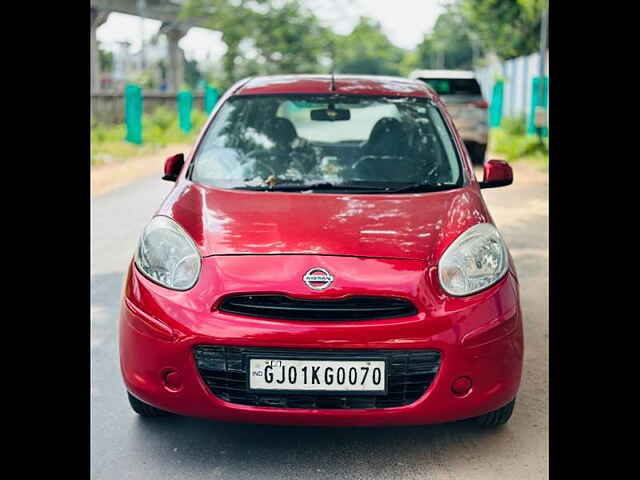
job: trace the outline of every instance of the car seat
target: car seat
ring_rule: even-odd
[[[390,117],[383,117],[377,121],[372,130],[368,140],[361,149],[361,158],[352,166],[354,174],[357,179],[382,181],[387,180],[406,182],[414,179],[416,172],[408,135],[403,125],[398,119]]]

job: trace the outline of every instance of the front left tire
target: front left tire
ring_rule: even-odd
[[[172,415],[170,412],[167,412],[152,406],[136,398],[128,392],[127,393],[130,405],[134,412],[141,416],[147,418],[167,416]]]

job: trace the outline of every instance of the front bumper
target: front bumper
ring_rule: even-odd
[[[121,367],[126,388],[136,397],[161,409],[184,415],[226,421],[264,424],[365,426],[430,424],[470,418],[499,408],[515,398],[520,382],[523,353],[522,325],[517,283],[511,272],[498,284],[476,295],[462,299],[439,297],[426,288],[430,275],[424,275],[422,262],[366,259],[371,278],[378,278],[387,286],[374,285],[357,288],[353,285],[336,285],[328,295],[340,296],[351,293],[403,294],[417,304],[419,313],[410,317],[383,320],[334,323],[268,320],[215,312],[216,299],[232,291],[286,292],[292,295],[314,295],[297,286],[301,281],[284,286],[265,279],[252,278],[248,270],[242,281],[235,285],[232,280],[243,264],[251,263],[253,272],[261,272],[260,263],[274,261],[265,257],[214,259],[210,257],[203,262],[202,276],[207,279],[189,292],[171,292],[152,283],[131,267],[128,275],[120,320],[120,345]],[[430,349],[439,351],[442,356],[439,371],[424,395],[409,405],[390,408],[358,409],[322,409],[257,407],[226,402],[211,393],[199,374],[192,350],[198,345],[273,347],[326,350],[355,349],[407,350]],[[364,259],[310,256],[282,256],[280,261],[285,270],[305,271],[306,265],[314,266],[323,263],[333,271],[351,271]],[[461,376],[472,378],[473,386],[467,394],[459,397],[452,392],[452,383]],[[168,371],[175,372],[169,386],[165,379]]]

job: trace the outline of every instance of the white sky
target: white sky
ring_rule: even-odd
[[[347,34],[353,29],[359,16],[368,16],[381,22],[383,29],[393,43],[398,46],[411,49],[421,42],[424,35],[431,30],[438,16],[442,11],[443,0],[304,0],[305,5],[327,26],[331,26],[336,33]],[[144,29],[145,39],[149,39],[160,29],[160,21],[146,19],[142,21],[138,17],[116,13],[112,13],[104,24],[97,29],[97,38],[102,44],[102,48],[113,50],[117,41],[127,41],[131,43],[131,50],[135,52],[140,48],[141,29]],[[187,58],[201,61],[206,59],[213,60],[223,55],[226,49],[220,38],[220,33],[193,27],[179,43],[180,47],[184,49]]]

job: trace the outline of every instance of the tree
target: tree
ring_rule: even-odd
[[[235,81],[235,65],[240,53],[239,46],[243,39],[251,34],[255,21],[256,12],[248,7],[249,3],[260,5],[266,2],[262,0],[239,0],[235,1],[227,0],[187,0],[182,6],[180,17],[183,21],[192,18],[198,18],[203,27],[222,32],[222,41],[226,44],[227,48],[223,58],[225,77],[226,82],[230,84]]]
[[[401,75],[405,73],[401,65],[408,52],[392,44],[382,30],[380,23],[365,17],[361,17],[358,23],[349,35],[334,35],[335,71],[341,73],[389,75]]]
[[[458,6],[470,29],[477,34],[485,49],[493,51],[502,59],[508,59],[533,53],[539,48],[540,24],[540,15],[543,10],[548,7],[548,0],[460,0]]]
[[[474,60],[481,52],[494,52],[504,60],[536,51],[539,44],[540,14],[548,5],[548,0],[451,0],[437,20],[433,30],[415,50],[410,51],[395,46],[384,33],[379,22],[363,16],[349,35],[338,35],[321,25],[315,15],[297,0],[187,0],[183,3],[181,19],[197,18],[204,27],[222,32],[222,40],[227,46],[220,71],[215,72],[218,86],[223,89],[242,77],[262,74],[328,72],[332,69],[339,73],[394,75],[407,75],[412,68],[434,68],[467,69],[472,68]]]
[[[183,5],[182,18],[198,17],[208,28],[222,32],[222,41],[228,46],[223,58],[226,84],[230,84],[242,76],[257,74],[282,73],[296,73],[317,71],[324,64],[328,65],[329,59],[328,47],[331,36],[328,30],[321,27],[313,14],[303,7],[298,0],[287,0],[276,5],[267,0],[189,0]]]
[[[432,32],[425,36],[424,40],[416,48],[416,60],[418,68],[471,69],[474,55],[469,27],[455,5],[447,5],[444,12],[437,19]]]
[[[251,35],[253,46],[257,53],[254,60],[259,65],[263,65],[264,73],[310,73],[318,70],[323,62],[328,66],[330,54],[329,47],[331,35],[328,30],[320,26],[315,16],[296,1],[289,1],[279,7],[271,6],[264,12]]]

